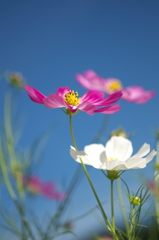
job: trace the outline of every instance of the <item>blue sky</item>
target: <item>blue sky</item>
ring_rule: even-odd
[[[159,113],[158,109],[159,97],[159,43],[159,31],[158,27],[159,21],[159,2],[155,0],[150,1],[102,0],[57,0],[19,1],[1,0],[0,15],[0,28],[1,32],[0,43],[0,71],[8,70],[21,72],[29,85],[33,86],[46,95],[53,93],[60,87],[68,86],[82,95],[86,90],[75,81],[75,74],[92,69],[104,78],[113,77],[120,79],[124,86],[138,85],[143,86],[146,90],[155,89],[157,94],[152,100],[143,105],[130,104],[120,99],[121,111],[110,116],[104,138],[108,138],[109,132],[121,126],[128,132],[136,132],[132,139],[135,152],[145,142],[150,143],[154,148],[155,140],[155,132],[159,125]],[[25,119],[23,135],[19,144],[23,148],[28,148],[35,138],[48,127],[55,125],[50,138],[46,147],[43,161],[36,173],[46,181],[52,179],[58,182],[69,182],[78,164],[69,157],[69,147],[71,143],[69,132],[69,118],[59,109],[51,110],[30,101],[24,90],[20,97],[18,109]],[[83,112],[73,117],[74,132],[79,149],[83,149],[84,145],[91,143],[103,120],[104,114],[97,114],[91,117]],[[96,202],[87,182],[84,178],[75,194],[68,214],[73,217],[86,211],[88,207],[95,206]],[[92,169],[90,174],[102,200],[106,199],[109,194],[107,190],[108,182],[98,170]],[[124,177],[132,186],[132,190],[137,188],[134,184],[134,179],[138,179],[140,174],[152,175],[153,163],[142,171],[130,171],[131,175],[126,173]],[[40,200],[39,206],[43,206],[41,212],[45,212],[45,202],[49,210],[52,206],[52,202]],[[3,95],[7,85],[1,81],[0,98],[3,104]],[[81,222],[76,225],[77,232],[85,226]]]

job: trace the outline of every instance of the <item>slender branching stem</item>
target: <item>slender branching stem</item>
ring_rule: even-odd
[[[113,227],[108,218],[105,212],[98,196],[92,182],[87,170],[84,163],[83,162],[81,158],[80,159],[81,164],[86,176],[92,190],[98,204],[98,206],[107,225],[109,230],[112,232],[114,240],[118,240],[118,239],[115,232],[115,226]],[[74,136],[72,124],[72,116],[70,116],[70,132],[73,144],[76,150],[78,150],[78,149]],[[113,221],[114,223],[114,220]]]

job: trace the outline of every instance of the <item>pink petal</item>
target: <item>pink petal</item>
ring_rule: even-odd
[[[95,103],[96,103],[100,101],[104,98],[104,93],[101,92],[97,90],[91,90],[87,92],[81,97],[81,102],[89,102],[94,104]]]
[[[43,183],[43,192],[49,192],[53,190],[54,188],[55,190],[55,184],[51,182],[46,182],[48,183]]]
[[[114,103],[119,100],[122,96],[123,95],[122,91],[118,91],[114,93],[107,97],[101,101],[100,101],[95,105],[98,106],[103,106],[110,105]]]
[[[98,112],[106,114],[112,114],[119,111],[120,110],[120,106],[117,104],[114,105],[102,108],[96,109],[95,108],[95,112]]]
[[[43,195],[50,195],[48,194],[52,193],[53,190],[55,190],[55,185],[53,183],[49,182],[50,183],[43,183],[42,192]]]
[[[37,103],[43,104],[43,100],[47,97],[44,95],[40,92],[34,88],[26,84],[24,87],[26,90],[31,100]]]
[[[49,199],[59,200],[63,201],[65,199],[66,195],[65,193],[59,192],[56,190],[56,187],[54,183],[50,182],[46,183],[43,183],[42,193],[41,191],[41,193],[46,197],[51,198]]]
[[[45,98],[43,102],[46,107],[49,108],[53,109],[54,108],[59,108],[64,107],[68,108],[68,105],[67,104],[62,97],[55,94],[51,94],[46,98]]]
[[[141,96],[137,99],[136,103],[139,104],[143,104],[147,102],[152,98],[155,96],[155,91],[153,90],[145,92],[144,92],[142,96],[141,98]]]
[[[56,91],[56,95],[63,97],[64,97],[65,94],[69,91],[70,91],[70,88],[68,87],[62,87],[64,88],[61,87],[57,89],[59,90]]]
[[[91,90],[103,90],[105,85],[105,83],[103,79],[99,76],[92,70],[87,70],[89,71],[84,72],[82,76],[82,74],[76,74],[76,76],[75,76],[78,82],[84,87]]]
[[[154,98],[155,92],[154,90],[148,91],[144,90],[142,87],[138,86],[133,86],[123,89],[123,96],[122,98],[127,101],[132,102],[134,102],[138,104],[142,104],[148,102],[153,96]]]
[[[78,107],[78,109],[87,113],[90,115],[93,115],[95,110],[95,106],[90,103],[86,102],[81,103]]]
[[[37,194],[40,194],[51,199],[57,200],[64,201],[66,197],[66,194],[62,192],[57,191],[55,183],[49,182],[45,183],[40,180],[41,179],[35,176],[30,176],[32,177],[23,177],[23,181],[25,185],[31,188],[35,189]]]
[[[90,69],[91,70],[88,70],[83,73],[84,77],[88,79],[89,80],[93,79],[97,77],[101,78],[94,72],[94,71]]]

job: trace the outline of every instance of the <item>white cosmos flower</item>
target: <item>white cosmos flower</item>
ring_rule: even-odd
[[[84,147],[84,151],[78,151],[73,147],[71,145],[70,153],[73,159],[80,163],[80,158],[81,158],[84,164],[91,165],[95,168],[99,169],[112,170],[120,170],[133,169],[144,168],[148,162],[150,162],[157,153],[154,149],[150,153],[150,145],[146,143],[142,145],[142,146],[136,154],[132,156],[133,149],[131,141],[123,137],[119,136],[112,136],[108,142],[107,142],[105,147],[101,144],[91,144]],[[146,157],[144,156],[147,155]]]

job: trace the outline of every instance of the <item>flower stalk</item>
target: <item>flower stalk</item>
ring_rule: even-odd
[[[113,185],[114,181],[115,180],[110,180],[111,186],[111,211],[112,223],[112,227],[115,233],[115,223],[114,208],[114,183]]]
[[[106,224],[107,224],[108,229],[110,230],[115,240],[119,240],[118,239],[115,232],[115,227],[114,210],[114,200],[112,200],[112,224],[110,222],[103,208],[99,198],[94,187],[90,177],[84,163],[83,162],[81,157],[80,160],[81,164],[86,176],[92,190],[98,204],[98,206],[101,212]],[[78,149],[74,136],[72,124],[72,116],[70,116],[70,132],[73,144],[76,150],[78,150]],[[113,199],[114,195],[113,194],[113,181],[112,179],[112,184],[111,199]]]
[[[19,165],[17,161],[15,149],[15,143],[12,129],[11,116],[11,108],[12,98],[11,93],[9,90],[6,94],[5,98],[4,113],[4,126],[6,141],[6,145],[8,153],[10,168],[11,166],[11,171],[13,171],[14,173],[15,167]],[[17,174],[15,178],[16,180],[16,184],[18,192],[19,195],[22,200],[23,197],[23,190],[22,185],[20,180],[19,182],[19,178]],[[10,188],[8,184],[7,185],[9,188],[9,192],[11,193],[11,197],[14,199],[16,198],[15,195],[14,193],[13,195],[13,189],[11,192],[11,186]],[[7,179],[6,176],[5,179]]]
[[[128,236],[128,240],[135,240],[134,235],[135,237],[134,233],[135,235],[135,210],[136,212],[135,208],[136,210],[135,205],[133,205],[130,219],[131,225],[130,223],[130,228]]]
[[[4,181],[6,185],[8,191],[12,199],[15,200],[16,198],[16,196],[13,189],[8,175],[7,168],[4,157],[2,150],[1,142],[1,138],[0,141],[0,166],[2,173]]]
[[[119,177],[117,180],[117,191],[120,204],[121,211],[124,222],[125,227],[127,235],[130,235],[128,234],[129,232],[129,228],[128,219],[127,219],[125,210],[124,205],[122,194],[121,187],[121,180]]]
[[[76,142],[74,136],[72,124],[72,115],[68,116],[70,117],[70,132],[72,140],[72,142],[76,150],[78,150]]]

